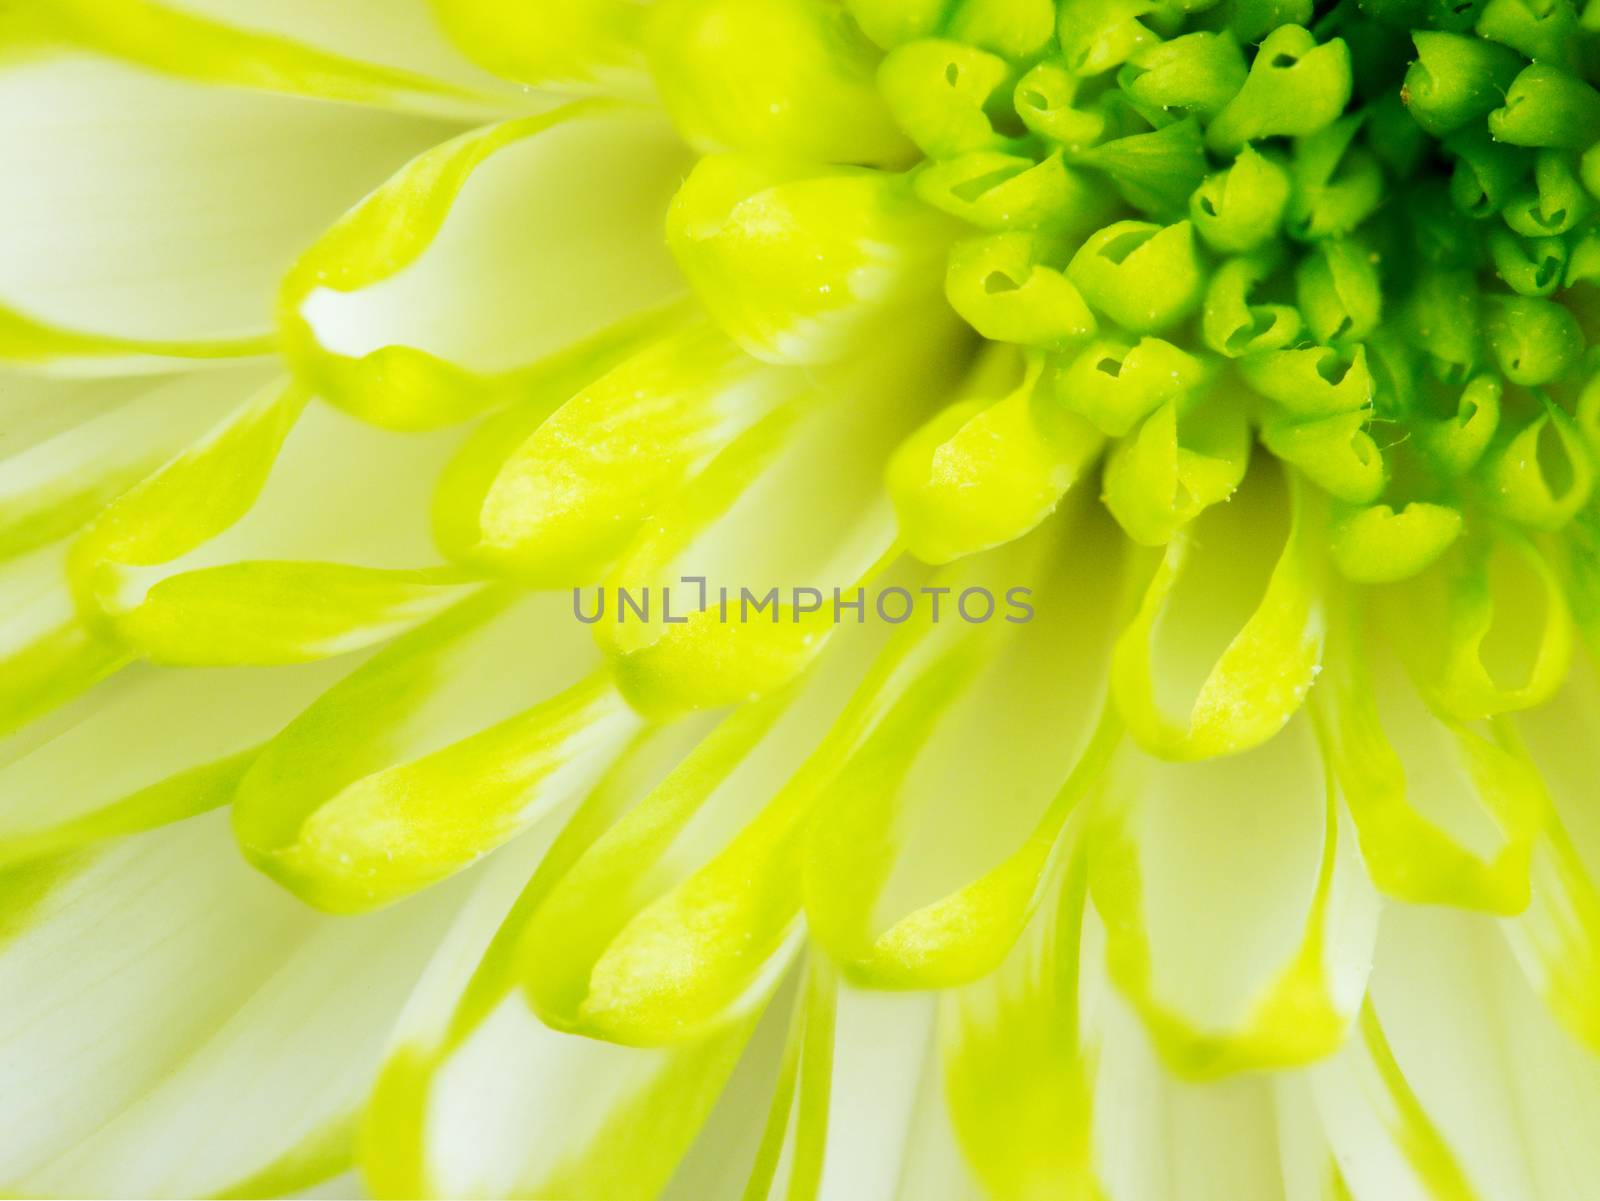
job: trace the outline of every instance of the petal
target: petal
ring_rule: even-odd
[[[249,367],[168,377],[83,381],[4,375],[5,407],[0,417],[0,560],[32,549],[72,532],[112,500],[218,421],[232,401],[257,389],[271,377],[265,368]]]
[[[513,846],[490,866],[484,887],[469,904],[416,992],[393,1037],[388,1060],[366,1116],[362,1139],[363,1167],[377,1195],[414,1197],[505,1196],[641,1197],[657,1195],[703,1122],[755,1024],[747,1020],[702,1042],[665,1050],[625,1048],[552,1031],[532,1017],[503,969],[506,932],[517,930],[517,892],[549,845],[554,829]]]
[[[618,556],[648,517],[729,442],[807,386],[799,373],[759,365],[710,328],[698,323],[649,345],[550,413],[542,401],[515,407],[481,427],[443,474],[433,508],[440,545],[452,558],[513,575],[535,585],[557,586],[590,583]]]
[[[53,855],[175,820],[227,803],[259,746],[354,665],[347,659],[332,663],[278,668],[178,671],[138,666],[123,672],[46,723],[35,725],[0,748],[0,864]]]
[[[1592,1051],[1600,1054],[1600,901],[1600,825],[1593,806],[1594,750],[1600,731],[1600,687],[1592,659],[1581,659],[1556,697],[1546,705],[1521,715],[1517,724],[1548,791],[1544,826],[1533,855],[1532,902],[1526,912],[1504,924],[1511,946],[1538,995],[1569,1031]]]
[[[601,586],[614,601],[613,617],[596,624],[596,636],[616,662],[619,685],[635,706],[655,715],[718,707],[769,694],[795,677],[821,652],[839,625],[861,625],[878,600],[869,587],[896,554],[892,513],[882,482],[882,463],[955,369],[961,347],[895,342],[878,354],[817,375],[814,389],[798,403],[779,407],[733,442],[689,485],[649,520]],[[620,589],[634,597],[652,593],[660,603],[641,620],[623,617]],[[676,617],[665,612],[668,588]]]
[[[95,51],[164,73],[208,82],[450,116],[468,117],[527,106],[521,91],[474,68],[445,39],[424,0],[359,0],[328,6],[296,0],[271,5],[260,0],[126,0],[110,9],[95,0],[57,0],[30,10],[17,32],[31,39]]]
[[[1214,506],[1172,540],[1145,592],[1138,613],[1116,643],[1112,683],[1120,714],[1136,740],[1150,752],[1172,759],[1193,759],[1243,751],[1273,737],[1299,708],[1320,666],[1324,620],[1313,551],[1321,524],[1318,505],[1305,487],[1293,478],[1285,485],[1275,469],[1261,469],[1227,506]]]
[[[385,904],[455,873],[581,792],[636,728],[636,721],[601,672],[592,672],[593,652],[573,632],[562,638],[564,597],[536,596],[521,601],[492,592],[465,602],[391,645],[327,692],[268,744],[239,785],[233,819],[241,845],[253,862],[315,905],[336,911],[360,910]]]
[[[0,1160],[7,1191],[83,1196],[130,1192],[143,1196],[203,1196],[236,1187],[276,1194],[311,1182],[349,1162],[350,1119],[374,1076],[387,1024],[393,1020],[458,900],[445,893],[374,919],[334,923],[318,918],[247,869],[229,849],[224,818],[207,815],[111,844],[97,853],[9,869],[2,885],[13,898],[17,887],[54,874],[54,881],[21,917],[1,953],[5,1074],[0,1103],[10,1135]]]
[[[556,1027],[626,1043],[655,1044],[692,1038],[737,1019],[767,994],[797,932],[801,898],[799,859],[807,817],[844,753],[870,715],[870,697],[849,698],[870,655],[873,630],[855,641],[857,653],[828,656],[794,696],[787,692],[732,712],[674,766],[670,759],[597,792],[577,818],[570,858],[553,867],[548,885],[534,882],[525,927],[517,937],[516,967],[530,1001],[543,1019]],[[587,811],[629,805],[614,822]]]
[[[887,467],[887,482],[895,504],[902,539],[911,552],[928,563],[944,563],[1003,543],[1027,533],[1052,513],[1063,497],[1091,467],[1103,444],[1098,432],[1075,414],[1060,411],[1040,389],[1043,360],[1033,359],[1016,389],[992,402],[981,399],[962,400],[936,415],[897,448]]]
[[[1433,708],[1460,721],[1470,722],[1542,704],[1562,684],[1572,658],[1576,632],[1571,607],[1545,550],[1504,527],[1492,534],[1463,538],[1430,570],[1383,595],[1382,627]]]
[[[1494,729],[1480,730],[1430,711],[1363,613],[1362,601],[1353,596],[1341,605],[1330,646],[1327,713],[1333,758],[1374,884],[1394,897],[1416,903],[1443,903],[1513,914],[1528,904],[1530,852],[1544,822],[1546,804],[1538,777],[1525,755]]]
[[[674,199],[668,216],[667,241],[691,285],[722,328],[752,354],[772,362],[815,363],[835,361],[890,329],[909,330],[923,320],[941,319],[938,285],[954,223],[916,199],[906,177],[843,167],[826,168],[750,156],[730,155],[701,159]]]
[[[823,961],[813,960],[791,1029],[798,1070],[782,1081],[769,1116],[768,1137],[744,1194],[751,1199],[788,1198],[798,1201],[851,1201],[856,1198],[904,1196],[908,1160],[934,1063],[932,1056],[935,1009],[932,996],[863,992],[842,984]]]
[[[661,217],[689,159],[660,116],[624,106],[588,102],[474,131],[437,147],[407,165],[304,253],[285,282],[281,306],[287,354],[297,373],[331,401],[370,421],[407,430],[449,424],[507,399],[540,396],[563,401],[662,328],[668,317],[661,309],[683,286],[661,241]]]
[[[1173,1079],[1164,1069],[1139,1022],[1115,997],[1106,997],[1094,1020],[1100,1047],[1095,1082],[1095,1116],[1092,1144],[1099,1190],[1089,1196],[1112,1201],[1276,1201],[1282,1190],[1271,1086],[1265,1079],[1249,1077],[1199,1084]]]
[[[189,85],[100,58],[48,54],[11,63],[0,74],[0,151],[15,179],[0,210],[0,358],[53,369],[93,372],[161,368],[164,363],[270,351],[271,304],[276,281],[302,246],[393,168],[452,129],[436,122],[308,100]]]
[[[66,571],[67,543],[59,541],[0,563],[0,733],[7,733],[75,697],[128,662],[128,650],[107,639],[80,619],[73,602]]]
[[[1444,909],[1397,906],[1387,912],[1373,979],[1373,1003],[1363,1014],[1360,1037],[1336,1058],[1312,1070],[1311,1077],[1322,1118],[1353,1196],[1363,1201],[1435,1197],[1535,1197],[1557,1201],[1584,1197],[1600,1165],[1600,1061],[1577,1046],[1540,1008],[1488,921]]]
[[[644,28],[649,2],[636,0],[532,0],[509,8],[498,0],[433,0],[433,10],[451,38],[470,59],[505,79],[582,91],[597,90],[630,95],[649,88],[641,70]]]
[[[1194,764],[1166,764],[1131,750],[1114,770],[1089,829],[1090,880],[1096,907],[1106,921],[1110,975],[1144,1020],[1166,1065],[1185,1077],[1206,1078],[1240,1070],[1306,1063],[1337,1049],[1360,1007],[1378,908],[1309,724],[1304,718],[1251,753]]]
[[[817,0],[670,0],[654,6],[650,55],[654,77],[676,125],[698,148],[770,154],[800,160],[892,167],[910,165],[916,150],[895,124],[876,87],[877,52],[829,4]]]
[[[292,663],[348,652],[391,637],[472,591],[462,573],[441,564],[428,536],[427,507],[431,482],[459,440],[453,432],[410,439],[378,432],[322,404],[307,406],[303,392],[274,385],[253,397],[177,459],[109,506],[75,544],[70,562],[74,588],[81,604],[126,644],[153,661],[191,665]]]
[[[1035,905],[1063,825],[1109,759],[1119,733],[1102,721],[1109,638],[1117,608],[1114,536],[1105,522],[1081,516],[1049,524],[1017,547],[978,558],[936,576],[922,589],[946,609],[936,618],[928,605],[884,652],[883,686],[872,703],[886,715],[831,781],[812,823],[805,869],[808,919],[813,936],[855,983],[876,987],[944,987],[974,979],[999,965]],[[1013,609],[975,626],[965,616],[1018,593],[1032,596],[1028,613]]]
[[[1057,898],[1040,906],[1003,965],[990,975],[946,996],[940,1016],[947,1091],[954,1129],[970,1163],[997,1201],[1031,1201],[1048,1197],[1088,1201],[1099,1194],[1090,1157],[1094,1102],[1094,1049],[1086,1044],[1091,1034],[1082,1021],[1081,937],[1086,896],[1081,837],[1056,875]]]

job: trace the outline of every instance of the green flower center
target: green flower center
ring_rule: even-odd
[[[1594,87],[1593,11],[1505,0],[1458,4],[1150,3],[1133,0],[994,0],[946,6],[851,5],[866,32],[889,48],[876,76],[889,113],[926,157],[910,174],[917,197],[970,226],[950,255],[945,290],[954,309],[987,340],[1024,347],[1038,375],[1033,403],[1084,420],[1110,443],[1104,478],[1106,503],[1135,540],[1160,543],[1242,479],[1253,433],[1270,452],[1336,500],[1338,565],[1357,580],[1409,576],[1437,558],[1477,515],[1546,532],[1565,526],[1589,501],[1600,429],[1596,344],[1600,329],[1600,92]]]

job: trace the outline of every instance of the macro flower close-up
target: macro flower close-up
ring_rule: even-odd
[[[1597,1201],[1600,1175],[1600,0],[0,0],[0,1196],[515,1198],[576,1201]]]

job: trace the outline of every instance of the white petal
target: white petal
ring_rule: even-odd
[[[227,802],[255,750],[359,661],[346,658],[332,663],[272,668],[171,670],[138,665],[114,677],[52,721],[26,731],[0,750],[0,863],[52,853],[180,818]]]
[[[382,424],[413,428],[456,421],[498,400],[555,390],[552,401],[564,400],[632,345],[641,317],[682,293],[683,285],[664,245],[661,220],[689,156],[661,118],[646,111],[601,104],[583,104],[465,134],[409,164],[303,256],[285,285],[286,349],[299,371],[333,401]]]
[[[1580,1048],[1537,1003],[1487,919],[1440,908],[1393,907],[1387,912],[1373,979],[1373,1008],[1363,1016],[1361,1035],[1338,1057],[1310,1071],[1318,1105],[1352,1193],[1360,1201],[1383,1201],[1462,1196],[1568,1201],[1587,1197],[1600,1170],[1600,1060]]]
[[[1095,902],[1108,927],[1111,974],[1146,1020],[1168,1064],[1186,1075],[1207,1076],[1245,1068],[1303,1063],[1332,1052],[1355,1017],[1363,992],[1377,916],[1376,900],[1305,717],[1246,755],[1169,765],[1134,753],[1120,779],[1114,776],[1090,833],[1090,876]]]
[[[1094,1141],[1096,1174],[1107,1201],[1277,1201],[1282,1190],[1273,1121],[1271,1085],[1257,1076],[1194,1085],[1175,1080],[1162,1067],[1140,1021],[1115,995],[1107,995],[1095,1014],[1101,1048],[1095,1082]]]
[[[111,14],[91,0],[55,0],[67,19],[52,32],[168,72],[254,87],[451,115],[489,114],[526,107],[533,98],[527,90],[491,76],[468,61],[447,38],[427,0],[341,0],[336,5],[307,0],[126,0]]]
[[[269,350],[275,284],[298,250],[397,165],[451,131],[438,123],[312,101],[190,85],[107,60],[80,56],[53,56],[12,62],[0,74],[0,151],[11,180],[0,206],[0,321],[11,322],[7,310],[67,338],[101,339],[81,353],[34,332],[0,340],[6,358],[99,371],[134,362]]]

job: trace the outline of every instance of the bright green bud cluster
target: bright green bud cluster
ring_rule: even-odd
[[[1588,504],[1600,442],[1578,411],[1600,361],[1600,50],[1593,5],[1492,0],[1470,7],[1404,2],[1339,6],[1318,18],[1309,3],[1183,0],[951,0],[913,5],[846,1],[865,39],[883,51],[876,78],[883,109],[925,157],[908,176],[917,197],[968,226],[948,254],[946,298],[980,335],[1027,351],[1026,398],[1004,401],[1005,420],[979,421],[990,401],[966,399],[917,434],[889,479],[903,517],[914,512],[915,542],[939,559],[995,540],[971,513],[938,531],[919,467],[934,452],[952,456],[979,425],[1015,426],[1016,471],[1028,475],[1044,422],[1070,416],[1106,440],[1102,480],[1105,503],[1134,540],[1159,544],[1239,485],[1254,441],[1333,500],[1332,562],[1354,579],[1391,580],[1421,572],[1477,521],[1558,530]],[[1076,477],[1086,442],[1076,436],[1057,475]]]

